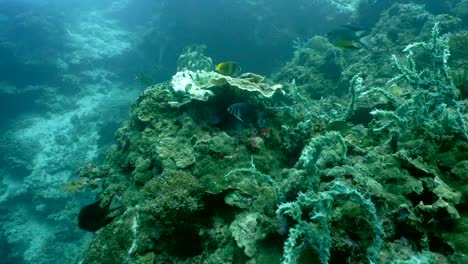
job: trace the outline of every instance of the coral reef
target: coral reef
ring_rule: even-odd
[[[289,62],[279,71],[273,76],[273,80],[277,82],[290,82],[294,80],[299,89],[305,93],[310,94],[312,98],[317,99],[328,94],[332,94],[337,93],[336,88],[336,84],[340,78],[344,63],[341,49],[335,47],[322,37],[316,36],[304,43],[296,43],[296,48],[293,59]]]
[[[305,193],[299,193],[297,201],[281,204],[277,210],[277,214],[282,215],[288,215],[298,223],[290,229],[289,235],[284,248],[284,259],[282,263],[296,263],[295,258],[301,255],[300,251],[307,247],[311,247],[317,251],[321,263],[329,263],[331,243],[330,229],[328,225],[328,221],[332,209],[331,207],[335,200],[342,200],[355,203],[362,206],[371,218],[370,223],[372,228],[374,229],[375,235],[368,251],[368,258],[371,263],[376,262],[376,255],[379,250],[383,233],[383,229],[376,214],[376,210],[373,203],[355,190],[353,190],[339,182],[335,182],[332,186],[329,191],[321,192],[317,194],[312,191]],[[347,209],[348,205],[344,205],[344,213],[350,213],[357,216],[363,213],[358,210],[357,212],[352,212],[356,209]],[[311,211],[308,216],[309,220],[305,221],[303,215],[303,211]],[[312,221],[317,222],[317,224],[311,224],[307,221]],[[297,240],[301,241],[299,245],[297,244]],[[306,236],[301,240],[300,236]],[[363,242],[368,238],[365,236]]]
[[[450,36],[444,34],[460,26],[460,19],[446,15],[432,15],[420,5],[396,3],[383,13],[370,35],[370,48],[350,52],[339,50],[322,37],[314,37],[304,43],[299,43],[291,61],[270,79],[249,73],[236,77],[226,77],[205,69],[210,61],[197,50],[193,57],[181,57],[181,70],[171,80],[147,88],[133,106],[130,117],[116,133],[116,144],[109,152],[103,164],[81,169],[82,183],[103,182],[102,196],[117,195],[124,206],[123,213],[96,234],[80,262],[84,264],[105,263],[463,263],[467,261],[467,166],[468,154],[466,101],[457,101],[449,65],[460,60],[458,55],[450,59]],[[226,109],[238,101],[253,104],[263,117],[263,125],[249,125],[231,116]],[[193,63],[197,58],[202,60],[199,65]]]

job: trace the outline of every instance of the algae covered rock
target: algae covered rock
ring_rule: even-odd
[[[463,184],[467,184],[468,182],[468,160],[464,160],[456,164],[454,168],[450,171],[457,177],[459,182]]]
[[[244,253],[249,257],[254,257],[256,253],[257,242],[262,239],[266,237],[267,233],[265,231],[265,225],[269,224],[264,222],[266,219],[268,223],[267,218],[258,213],[249,213],[245,212],[237,215],[235,219],[230,226],[230,230],[239,247],[244,248]]]
[[[298,88],[313,98],[319,99],[322,96],[338,93],[338,89],[337,84],[340,78],[344,65],[343,51],[329,43],[324,37],[316,36],[306,42],[298,44],[295,51],[292,59],[273,76],[274,82],[289,83],[294,80]]]
[[[149,213],[159,219],[170,217],[175,217],[193,213],[202,207],[202,203],[201,198],[203,187],[197,179],[189,173],[180,171],[165,171],[162,175],[147,182],[143,188],[143,191],[148,199],[142,204],[142,210]]]
[[[120,216],[118,222],[116,221],[112,223],[106,228],[99,233],[99,238],[91,241],[89,248],[82,261],[82,263],[93,264],[124,262],[129,259],[128,254],[132,246],[132,242],[134,241],[134,235],[133,228],[134,222],[137,212],[136,210],[130,210]]]
[[[182,169],[187,167],[195,163],[195,157],[193,151],[192,146],[185,141],[181,141],[180,139],[176,138],[167,137],[162,139],[159,145],[156,150],[158,154],[160,159],[165,160],[169,160],[174,162],[176,167]]]

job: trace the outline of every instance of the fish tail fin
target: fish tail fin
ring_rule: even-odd
[[[363,45],[364,47],[368,48],[369,46],[370,36],[365,36],[359,39],[359,43]]]

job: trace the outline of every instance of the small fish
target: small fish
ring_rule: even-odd
[[[456,87],[454,87],[453,91],[456,99],[460,99],[462,93],[461,89],[460,89]]]
[[[226,62],[222,62],[218,64],[215,66],[215,70],[219,73],[226,76],[237,76],[241,72],[241,68],[239,64],[236,62],[232,61],[228,61]]]
[[[352,127],[351,125],[344,121],[333,121],[329,123],[328,122],[327,129],[329,131],[336,131],[342,133],[347,133]]]
[[[327,37],[330,42],[331,43],[336,46],[342,48],[355,49],[359,49],[363,47],[368,47],[368,30],[360,29],[354,27],[349,25],[344,25],[332,31],[327,33]]]
[[[395,84],[393,84],[389,87],[388,88],[388,92],[394,96],[399,98],[400,97],[402,96],[403,92],[401,88]]]
[[[146,73],[140,73],[136,75],[135,80],[139,81],[142,85],[149,86],[150,86],[156,83],[154,79],[150,74]]]
[[[239,102],[240,103],[235,103],[229,106],[227,109],[228,112],[237,119],[243,122],[248,123],[256,123],[258,120],[257,110],[255,105],[249,103]]]
[[[364,136],[359,143],[359,146],[362,147],[367,147],[371,145],[372,144],[371,140],[369,136]]]
[[[102,198],[98,201],[92,204],[87,205],[80,210],[78,217],[78,226],[82,229],[87,231],[94,232],[107,225],[117,216],[109,217],[109,214],[114,211],[122,207],[113,208],[115,209],[110,209],[110,205],[112,201],[113,195],[107,204],[103,207],[100,205]]]

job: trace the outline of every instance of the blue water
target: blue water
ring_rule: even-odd
[[[191,45],[205,45],[204,53],[215,63],[234,60],[240,64],[243,72],[254,72],[280,81],[289,82],[284,66],[291,61],[294,54],[314,36],[325,37],[326,33],[341,25],[352,24],[372,31],[382,16],[395,2],[421,4],[432,15],[446,14],[460,18],[457,30],[468,30],[468,4],[466,0],[364,1],[256,0],[34,0],[0,0],[0,263],[23,264],[42,264],[79,263],[94,235],[77,227],[77,216],[81,207],[95,201],[101,188],[71,192],[62,186],[77,178],[79,168],[104,161],[107,149],[114,143],[114,134],[128,117],[132,104],[142,93],[148,84],[137,77],[143,75],[150,77],[152,84],[168,81],[177,72],[177,61],[184,48]],[[321,83],[333,87],[306,92],[309,97],[318,100],[330,96],[345,97],[348,90],[349,72],[342,73],[343,68],[332,63],[323,63],[322,74],[334,81]],[[414,29],[414,38],[418,37],[423,26],[409,24],[407,28],[395,28],[390,24],[392,37]],[[298,87],[306,87],[312,81],[303,76],[295,76]],[[386,61],[370,47],[367,52],[355,51],[364,56],[375,56],[377,60]],[[356,59],[350,50],[341,50],[351,58]],[[460,205],[466,211],[466,195]],[[445,256],[449,258],[455,251],[451,248]],[[413,40],[399,39],[399,45]],[[294,161],[301,151],[292,154]],[[341,55],[330,53],[328,58]],[[309,65],[298,65],[306,69]]]

